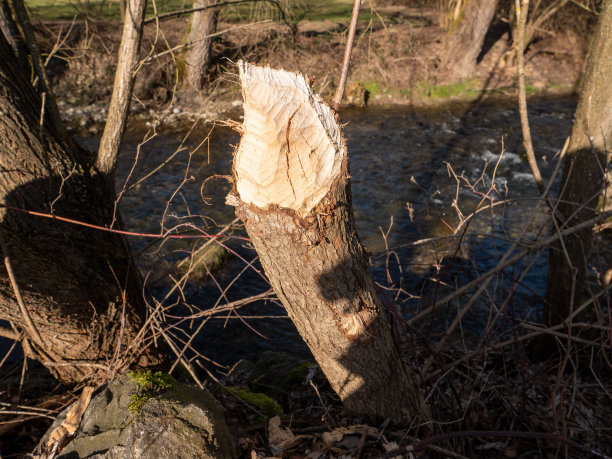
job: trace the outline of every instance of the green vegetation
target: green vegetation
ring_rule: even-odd
[[[242,400],[256,407],[268,417],[272,417],[283,413],[283,408],[277,402],[267,395],[262,393],[252,391],[246,388],[240,388],[226,387],[225,389],[239,397]]]
[[[305,380],[309,372],[311,367],[316,365],[315,363],[307,361],[303,361],[300,365],[296,367],[287,374],[284,379],[285,386],[295,386],[303,383]]]
[[[78,18],[88,17],[108,19],[120,19],[119,1],[115,0],[24,0],[32,18],[48,20],[69,20],[76,16]],[[319,21],[327,20],[349,22],[353,4],[352,0],[335,0],[323,2],[319,0],[280,0],[288,20],[294,22],[302,20]],[[271,19],[278,21],[282,20],[278,9],[273,3],[265,2],[249,2],[222,8],[220,15],[221,20],[228,21],[245,21]],[[192,4],[192,0],[156,0],[158,14],[190,8]],[[363,8],[360,14],[360,21],[370,21],[372,16],[369,8]],[[153,16],[155,12],[151,1],[147,7],[147,16]]]
[[[330,20],[331,21],[341,21],[348,22],[351,16],[353,3],[352,0],[335,0],[323,2],[319,0],[280,0],[279,2],[285,13],[287,20],[291,22],[296,22],[301,20],[318,21]],[[270,19],[277,21],[282,21],[282,17],[276,5],[263,1],[261,2],[245,3],[234,6],[228,6],[221,11],[221,19],[228,21],[261,20]],[[369,21],[371,18],[370,10],[364,7],[360,12],[360,21]]]
[[[363,82],[363,85],[368,92],[370,96],[374,96],[379,94],[381,93],[381,89],[379,84],[377,80],[371,79],[370,79]]]
[[[150,399],[157,397],[160,393],[175,386],[175,382],[173,377],[160,371],[153,373],[148,370],[137,370],[130,373],[131,381],[138,383],[139,391],[131,396],[131,400],[127,407],[131,413],[138,413]]]
[[[114,0],[25,0],[25,4],[32,18],[48,20],[69,20],[75,17],[80,18],[87,17],[109,19],[120,19],[120,13],[119,1]],[[157,11],[159,14],[171,11],[190,7],[191,2],[183,0],[156,0]],[[147,16],[154,16],[154,10],[152,2],[148,2],[147,9]]]
[[[428,85],[424,83],[418,83],[416,87],[418,93],[423,96],[438,99],[446,99],[455,97],[470,96],[478,95],[481,91],[478,87],[479,83],[478,79],[470,79],[460,82],[441,85]]]

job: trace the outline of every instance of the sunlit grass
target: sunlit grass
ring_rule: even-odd
[[[32,17],[43,20],[62,20],[85,17],[111,19],[120,19],[120,13],[119,0],[25,0],[26,5]],[[285,12],[288,21],[293,22],[304,20],[315,21],[327,20],[349,22],[353,4],[352,0],[277,0]],[[221,19],[227,21],[248,21],[265,19],[282,20],[278,7],[272,2],[260,1],[258,2],[249,2],[223,7],[220,13]],[[193,2],[189,0],[156,0],[157,12],[162,13],[191,8]],[[361,10],[360,21],[369,21],[371,16],[370,9],[366,7]],[[147,11],[147,16],[151,16],[155,13],[152,2],[148,2]]]
[[[25,0],[25,4],[33,18],[44,20],[57,20],[87,17],[95,18],[116,19],[120,19],[120,4],[118,0]],[[191,7],[192,2],[187,0],[157,0],[156,3],[158,13],[162,13]],[[152,2],[148,2],[147,9],[147,16],[154,15],[154,10]]]

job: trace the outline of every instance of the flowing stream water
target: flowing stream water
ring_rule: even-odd
[[[471,221],[453,264],[454,280],[458,285],[495,266],[526,222],[531,221],[524,237],[532,238],[545,227],[547,212],[535,207],[538,193],[524,156],[518,114],[514,104],[492,103],[477,105],[459,105],[433,110],[419,110],[401,107],[376,107],[341,112],[340,117],[348,144],[355,216],[361,240],[372,254],[373,274],[382,285],[388,285],[387,272],[403,290],[396,300],[407,318],[426,305],[427,283],[436,271],[431,246],[413,246],[415,240],[445,235],[460,221],[453,201],[465,216],[473,211],[486,193],[496,202],[507,201],[493,210],[485,210]],[[124,142],[116,183],[120,190],[131,171],[129,184],[133,184],[167,160],[163,168],[127,191],[121,199],[121,210],[128,230],[146,233],[159,233],[161,229],[188,223],[213,230],[235,219],[233,208],[223,203],[230,186],[224,179],[215,178],[202,185],[209,176],[230,174],[233,148],[240,136],[226,127],[216,126],[208,141],[198,146],[210,128],[202,125],[191,132],[178,154],[168,159],[180,147],[185,132],[166,132],[141,145],[129,139]],[[231,364],[242,358],[253,359],[265,349],[275,349],[299,356],[308,356],[307,349],[281,307],[271,302],[259,302],[240,309],[239,314],[249,319],[230,314],[209,320],[193,341],[199,352],[221,363]],[[570,131],[575,100],[568,98],[531,100],[529,112],[535,149],[543,176],[548,179],[556,163],[554,157]],[[233,280],[246,264],[237,256],[231,256],[225,268],[206,282],[188,284],[183,291],[186,304],[205,309],[212,306],[219,296],[219,288],[228,288],[224,295],[231,301],[265,291],[269,287],[257,273],[248,268],[233,284]],[[536,317],[546,281],[546,255],[544,251],[514,291],[511,307],[518,315]],[[159,249],[166,259],[178,260],[191,249],[194,241],[170,241],[161,248],[151,245],[151,238],[130,238],[134,249],[150,258]],[[477,334],[486,320],[486,311],[477,311],[465,318],[465,328]],[[256,255],[244,240],[233,239],[227,245],[244,259],[252,260]],[[491,288],[503,296],[516,276],[509,272]],[[149,283],[149,294],[160,299],[169,286]],[[79,139],[86,147],[95,148],[98,139]],[[388,258],[385,247],[393,249],[394,255]],[[188,314],[189,306],[179,308]],[[496,190],[490,191],[493,178]]]

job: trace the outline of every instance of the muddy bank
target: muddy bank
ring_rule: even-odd
[[[275,22],[251,23],[219,23],[218,31],[225,31],[214,42],[214,61],[209,74],[209,84],[203,92],[187,90],[182,83],[185,66],[183,44],[189,19],[178,18],[146,26],[142,47],[144,62],[138,75],[132,107],[132,128],[165,127],[173,130],[200,119],[207,121],[225,118],[226,114],[241,104],[240,88],[236,82],[234,62],[240,59],[301,72],[310,76],[317,91],[327,100],[332,99],[344,49],[346,23],[327,21],[304,21],[299,23],[297,34],[293,35],[287,26]],[[468,80],[456,81],[451,73],[439,71],[447,32],[436,23],[435,11],[395,5],[379,8],[378,20],[360,24],[344,104],[353,106],[400,104],[419,106],[439,106],[454,101],[513,98],[516,94],[515,83],[516,68],[509,24],[498,21],[489,30],[476,72]],[[35,23],[42,49],[50,53],[61,35],[63,42],[48,66],[62,113],[72,130],[81,135],[98,135],[105,117],[112,86],[121,31],[116,22],[108,21],[69,24],[61,21],[39,22]],[[548,32],[535,40],[526,51],[526,70],[529,95],[551,95],[568,94],[574,91],[582,69],[588,39],[569,29],[558,32]]]

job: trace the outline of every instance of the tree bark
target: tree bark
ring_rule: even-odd
[[[392,310],[383,305],[369,272],[368,256],[357,235],[352,210],[347,150],[343,136],[331,109],[313,93],[302,75],[239,63],[244,99],[244,118],[242,138],[234,159],[235,190],[228,196],[228,203],[236,206],[237,214],[243,221],[271,284],[329,381],[349,412],[403,421],[426,420],[429,415],[418,388],[413,370],[407,365],[394,337]]]
[[[144,322],[146,311],[140,288],[140,282],[126,241],[120,236],[29,214],[25,210],[60,216],[102,226],[107,225],[113,218],[115,196],[112,184],[107,175],[99,173],[93,165],[93,158],[70,143],[65,143],[49,122],[40,123],[41,99],[19,70],[16,59],[4,37],[0,34],[0,131],[0,230],[14,272],[17,285],[37,333],[33,333],[15,300],[15,288],[4,269],[0,270],[0,319],[10,321],[25,332],[35,357],[44,362],[51,372],[63,382],[72,383],[104,377],[107,367],[128,365],[143,356],[139,363],[146,364],[159,361],[157,353],[143,344],[141,348],[127,350],[127,346],[139,332]],[[40,334],[44,346],[37,345],[36,334]]]
[[[140,47],[144,17],[147,0],[127,0],[125,16],[116,72],[111,100],[109,107],[108,116],[100,143],[96,164],[99,170],[112,177],[116,167],[120,144],[125,129],[133,91],[136,72],[138,68]]]
[[[578,105],[575,114],[570,143],[565,162],[557,215],[557,222],[561,229],[576,225],[594,217],[599,196],[604,186],[604,173],[612,141],[612,77],[612,0],[604,0],[601,6],[599,23],[596,29],[581,86]],[[586,285],[587,263],[592,243],[592,230],[589,228],[564,238],[562,243],[551,246],[549,253],[549,266],[546,299],[543,312],[544,325],[557,325],[570,316],[576,299],[580,297]],[[554,349],[554,340],[543,340],[548,342],[537,354],[547,354]]]
[[[484,43],[485,36],[493,19],[499,0],[466,0],[463,4],[456,20],[452,22],[447,41],[447,53],[445,61],[445,66],[452,74],[453,79],[462,80],[473,76],[477,63],[477,59]]]
[[[213,8],[202,11],[195,12],[193,16],[188,40],[190,44],[186,60],[186,76],[189,86],[196,90],[202,90],[205,84],[207,72],[212,60],[212,38],[209,36],[216,32],[218,16],[218,8]],[[199,8],[214,5],[217,0],[194,0],[193,8]]]
[[[19,62],[25,67],[26,57],[25,46],[13,18],[12,10],[9,4],[8,0],[0,0],[0,32],[3,33],[6,39],[9,43]]]

